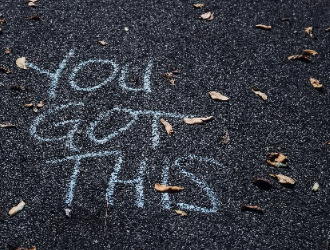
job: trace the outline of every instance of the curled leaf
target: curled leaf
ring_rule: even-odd
[[[35,3],[33,2],[29,2],[28,5],[30,7],[36,7]]]
[[[311,61],[311,57],[310,59],[307,55],[293,55],[291,56],[290,56],[286,59],[291,60],[300,60],[304,61],[309,62]]]
[[[273,166],[278,167],[288,167],[287,162],[288,162],[288,158],[284,155],[280,153],[271,153],[268,155],[269,159],[267,159],[267,163]]]
[[[196,8],[201,8],[205,6],[205,3],[198,3],[193,5],[195,9]]]
[[[211,116],[208,116],[210,117],[200,118],[184,118],[183,121],[187,124],[192,125],[197,124],[201,124],[207,121],[209,121],[213,119],[215,117]]]
[[[178,210],[174,210],[176,213],[182,216],[187,216],[187,213],[183,212],[185,211]]]
[[[170,134],[174,133],[172,126],[165,120],[163,119],[160,120],[161,122],[164,126],[167,133],[167,134],[171,135]]]
[[[5,123],[0,123],[0,128],[16,128],[16,126],[8,122],[3,122]]]
[[[251,211],[259,213],[263,213],[263,210],[258,206],[245,205],[241,205],[241,210],[244,211]]]
[[[270,174],[271,177],[279,179],[278,180],[278,182],[282,184],[293,185],[295,184],[295,180],[294,180],[291,178],[287,176],[280,174]]]
[[[25,208],[26,203],[23,201],[20,202],[20,203],[9,210],[8,215],[11,216],[15,215],[16,214],[22,210],[23,210],[24,206]]]
[[[314,50],[307,50],[309,49],[301,51],[303,52],[303,55],[317,55],[318,53]]]
[[[103,41],[98,41],[98,43],[104,46],[108,44],[107,42]]]
[[[229,98],[225,96],[218,92],[214,91],[210,91],[209,93],[210,97],[214,100],[221,101],[228,101],[229,99]]]
[[[314,38],[314,36],[312,32],[313,32],[313,27],[307,27],[305,28],[305,32],[310,38]]]
[[[261,178],[256,178],[253,180],[253,184],[257,186],[262,189],[268,190],[272,188],[272,184],[269,180]]]
[[[20,68],[25,69],[27,69],[26,62],[26,58],[24,57],[20,57],[22,58],[18,58],[16,61],[16,65]]]
[[[317,182],[315,182],[312,188],[312,191],[316,192],[319,191],[320,187],[319,183]]]
[[[320,83],[320,81],[311,77],[310,80],[310,82],[314,88],[319,89],[320,89],[324,86]]]
[[[41,108],[46,104],[46,100],[42,100],[44,101],[40,101],[37,105],[37,108]]]
[[[259,90],[258,88],[254,87],[252,89],[253,92],[264,100],[267,100],[267,95]]]
[[[157,183],[155,183],[155,189],[160,192],[178,192],[184,190],[184,187],[174,186],[168,186]]]
[[[34,106],[34,103],[29,103],[24,105],[26,106],[24,107],[31,108]]]
[[[210,12],[206,12],[208,13],[205,13],[201,15],[200,16],[201,19],[205,20],[209,20],[209,21],[214,19],[214,13]]]
[[[260,24],[259,24],[254,27],[265,30],[271,30],[271,26],[264,25]]]

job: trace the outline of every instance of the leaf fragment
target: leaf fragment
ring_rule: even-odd
[[[263,213],[263,211],[259,206],[247,205],[241,205],[241,210],[244,211],[250,211],[259,213]]]
[[[201,19],[205,20],[209,20],[210,21],[214,19],[214,13],[210,12],[207,12],[201,15],[200,16]]]
[[[16,214],[22,210],[23,210],[24,206],[25,208],[26,203],[23,201],[20,202],[20,203],[9,210],[8,215],[11,216],[15,215]]]
[[[267,30],[271,30],[271,26],[264,25],[260,24],[256,25],[255,26],[255,27],[260,29]]]
[[[3,122],[5,123],[0,123],[0,128],[16,128],[16,126],[8,122]]]
[[[313,27],[305,27],[305,32],[310,38],[314,38],[314,36],[312,32],[313,32]]]
[[[159,191],[160,192],[178,192],[184,190],[184,187],[176,186],[171,186],[163,185],[159,183],[155,183],[155,190]]]
[[[304,56],[305,55],[317,55],[318,54],[315,50],[305,49],[307,50],[302,50]]]
[[[320,83],[320,81],[316,79],[311,77],[310,80],[310,82],[314,88],[319,89],[320,89],[324,86]]]
[[[28,108],[33,108],[34,104],[35,103],[30,102],[32,103],[25,104],[25,107]]]
[[[163,124],[168,135],[172,134],[173,133],[174,133],[173,129],[169,122],[168,122],[162,118],[161,120],[160,120],[162,124]]]
[[[290,56],[286,59],[291,60],[300,60],[304,61],[309,62],[311,61],[311,57],[310,59],[307,55],[293,55],[291,56]]]
[[[278,182],[282,184],[293,185],[295,184],[295,180],[294,180],[291,178],[287,176],[280,174],[270,174],[271,177],[279,179],[278,180]]]
[[[21,57],[16,60],[16,64],[19,68],[26,69],[27,69],[26,62],[26,57]]]
[[[271,153],[269,154],[268,155],[269,159],[267,159],[267,163],[273,166],[278,167],[288,167],[287,161],[288,163],[288,158],[284,155],[281,153]]]
[[[20,247],[16,247],[9,245],[7,245],[7,249],[10,250],[37,250],[36,246],[34,246],[31,248]]]
[[[36,20],[41,21],[42,20],[39,16],[35,15],[30,15],[32,16],[27,17],[27,19],[32,20]]]
[[[256,178],[253,180],[253,184],[257,186],[262,189],[269,190],[272,188],[272,184],[269,180],[262,178]]]
[[[99,41],[97,42],[103,46],[107,45],[108,43],[104,41],[100,40],[102,41]]]
[[[215,118],[212,116],[208,116],[210,117],[196,118],[184,118],[183,121],[187,124],[192,125],[197,124],[201,124],[207,121],[209,121]]]
[[[42,108],[46,103],[46,100],[43,100],[39,102],[36,107],[38,108]]]
[[[253,92],[264,100],[267,100],[267,95],[259,90],[258,88],[254,87],[252,89]]]
[[[319,191],[320,187],[319,183],[317,182],[315,182],[312,188],[312,191],[316,192]]]
[[[224,144],[228,144],[230,140],[229,133],[227,129],[221,136],[220,134],[220,142]]]
[[[193,5],[195,9],[196,8],[201,8],[205,6],[205,3],[198,3]]]
[[[6,48],[5,50],[5,54],[10,54],[10,52],[11,52],[9,48]]]
[[[29,3],[28,1],[28,6],[31,7],[36,7],[35,3],[31,1]]]
[[[0,70],[5,73],[8,74],[12,73],[13,72],[8,69],[3,67],[0,67]]]
[[[68,208],[64,208],[65,215],[69,218],[72,216],[72,209]]]
[[[210,91],[209,93],[210,97],[214,100],[221,101],[228,101],[229,99],[229,98],[225,96],[218,92],[214,91]]]
[[[175,80],[173,72],[166,72],[168,73],[164,73],[163,76],[167,78],[172,86],[173,85],[175,84]]]
[[[174,210],[176,213],[182,216],[187,216],[187,213],[183,212],[185,211],[178,210]]]
[[[329,27],[324,30],[327,32],[329,32],[330,31],[330,27]]]

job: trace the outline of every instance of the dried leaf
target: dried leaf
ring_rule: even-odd
[[[229,133],[227,129],[220,137],[220,142],[224,144],[228,144],[230,140]]]
[[[326,28],[325,31],[328,32],[330,31],[330,27],[328,28]]]
[[[302,53],[303,51],[303,55],[317,55],[318,53],[314,50],[303,50]]]
[[[30,15],[32,16],[27,17],[27,19],[32,20],[36,20],[41,21],[42,20],[39,16],[35,15]]]
[[[314,35],[312,33],[313,31],[313,27],[306,27],[305,30],[305,32],[309,37],[314,38]]]
[[[320,81],[311,77],[310,80],[310,82],[314,88],[319,89],[320,89],[324,86],[320,83]]]
[[[251,211],[259,213],[263,213],[262,209],[258,206],[245,205],[241,205],[241,210],[244,211]]]
[[[198,3],[193,5],[195,9],[196,8],[201,8],[205,6],[205,3]]]
[[[16,128],[16,126],[8,122],[3,122],[5,123],[0,123],[0,128]]]
[[[10,49],[8,48],[5,49],[5,54],[10,54]]]
[[[229,99],[229,98],[225,96],[218,92],[214,91],[210,91],[209,93],[210,97],[214,100],[221,101],[228,101]]]
[[[10,87],[11,89],[12,90],[26,91],[27,89],[27,87],[20,85],[13,85]]]
[[[0,15],[0,25],[4,24],[6,21],[3,17],[3,15]]]
[[[257,186],[262,189],[268,190],[272,188],[272,184],[269,180],[261,178],[256,178],[253,180],[253,184]]]
[[[291,178],[287,176],[280,174],[270,174],[271,177],[277,178],[279,183],[284,184],[293,185],[295,184],[295,180],[294,180]]]
[[[206,20],[210,21],[214,19],[214,13],[210,14],[212,15]]]
[[[155,183],[155,189],[160,192],[178,192],[184,190],[184,187],[174,186],[168,186],[157,183]]]
[[[98,41],[98,43],[104,46],[108,44],[107,42],[103,41]]]
[[[208,13],[205,13],[201,15],[200,16],[201,19],[205,20],[209,20],[210,21],[214,19],[214,13],[210,12],[206,12]]]
[[[169,79],[170,84],[175,85],[175,79],[173,78],[171,79]]]
[[[22,58],[18,58],[16,61],[16,65],[20,68],[25,69],[27,69],[26,62],[26,57],[20,57]]]
[[[329,140],[325,142],[325,144],[330,145],[330,140]]]
[[[278,167],[288,167],[287,162],[288,162],[288,158],[284,155],[280,153],[271,153],[268,155],[269,159],[267,159],[267,163],[273,166]]]
[[[46,100],[42,100],[44,101],[40,101],[37,105],[37,108],[41,108],[46,104]]]
[[[26,106],[24,107],[31,108],[34,106],[34,103],[29,103],[24,105]]]
[[[24,206],[25,208],[26,203],[23,201],[22,200],[19,204],[9,210],[8,214],[10,215],[8,216],[12,216],[16,214],[22,210],[23,210]]]
[[[166,120],[162,119],[160,120],[163,125],[164,125],[165,129],[166,130],[168,135],[173,134],[171,133],[175,133],[174,132],[172,127]]]
[[[174,210],[176,213],[182,216],[187,216],[187,213],[183,212],[185,211],[178,210]]]
[[[254,87],[252,89],[253,92],[264,100],[267,100],[267,95],[259,90],[258,88]]]
[[[30,7],[36,7],[35,3],[33,2],[29,2],[28,5]]]
[[[316,192],[319,191],[320,187],[319,183],[317,182],[315,182],[312,188],[312,191]]]
[[[10,246],[12,248],[7,247],[10,248],[7,250],[11,249],[9,250],[37,250],[37,249],[34,245],[31,249],[23,247],[18,247],[18,248]]]
[[[35,107],[34,106],[33,111],[36,113],[40,111]]]
[[[173,72],[166,72],[168,73],[164,73],[163,76],[167,78],[172,85],[174,85],[175,81],[174,77]]]
[[[273,166],[278,167],[288,167],[288,165],[280,162],[273,162],[269,160],[267,160],[267,163]]]
[[[13,72],[8,69],[3,67],[0,67],[0,70],[5,73],[8,74],[12,73]]]
[[[311,61],[311,57],[310,59],[307,55],[294,55],[290,56],[286,59],[291,60],[300,60],[309,62]]]
[[[260,24],[259,24],[254,27],[265,30],[271,30],[271,26],[264,25]]]
[[[205,122],[205,121],[209,121],[213,119],[214,117],[212,116],[208,116],[210,117],[198,118],[184,118],[183,121],[187,124],[192,125],[197,124],[201,124]]]

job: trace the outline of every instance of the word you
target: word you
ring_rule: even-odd
[[[65,198],[65,202],[66,206],[71,207],[73,201],[75,189],[79,175],[81,165],[80,161],[87,158],[96,158],[109,156],[115,158],[115,165],[107,186],[106,195],[106,199],[110,205],[114,204],[113,195],[117,184],[131,185],[135,187],[135,203],[138,208],[143,208],[145,204],[144,193],[144,184],[143,186],[147,159],[141,161],[136,178],[128,180],[123,180],[118,177],[122,168],[124,157],[123,153],[119,151],[105,151],[101,152],[89,153],[71,156],[60,159],[47,161],[48,164],[56,164],[62,162],[73,162],[74,166]],[[193,204],[179,203],[173,205],[180,208],[180,209],[206,213],[214,213],[218,211],[220,203],[215,193],[212,189],[206,182],[199,178],[193,173],[189,172],[182,166],[183,161],[192,160],[207,164],[211,164],[217,167],[221,167],[226,171],[228,171],[222,164],[212,158],[202,157],[194,155],[187,155],[189,156],[179,157],[174,161],[174,165],[180,173],[187,177],[199,187],[202,189],[209,199],[211,206],[209,207],[201,207]],[[164,163],[161,183],[167,185],[169,181],[169,169],[171,165],[169,159],[165,158]],[[171,209],[172,203],[170,194],[166,193],[162,193],[161,204],[164,209]]]
[[[112,82],[116,78],[119,71],[120,67],[117,63],[111,60],[93,59],[89,59],[89,60],[81,62],[74,68],[69,76],[69,82],[72,88],[79,91],[85,91],[89,92],[94,91]],[[80,87],[76,80],[77,76],[84,68],[89,66],[91,64],[107,64],[112,66],[113,68],[108,77],[102,82],[92,86],[88,87]],[[63,72],[67,66],[69,59],[74,56],[74,49],[71,49],[60,64],[55,72],[50,72],[49,70],[43,69],[31,62],[26,62],[27,66],[43,74],[46,74],[51,80],[49,89],[48,94],[50,99],[56,98],[56,91],[58,84]],[[127,73],[131,63],[126,63],[124,67],[121,70],[121,75],[119,79],[119,86],[125,90],[134,91],[144,91],[151,94],[151,84],[150,80],[151,70],[153,65],[153,61],[149,60],[144,73],[143,80],[143,86],[139,88],[135,88],[128,86],[126,82],[127,78]]]

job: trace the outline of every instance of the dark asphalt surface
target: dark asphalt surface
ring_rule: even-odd
[[[329,113],[330,109],[329,52],[330,34],[323,30],[329,27],[330,6],[327,0],[272,1],[268,0],[244,1],[205,1],[206,7],[194,10],[192,1],[52,1],[40,0],[33,9],[22,1],[1,0],[0,11],[6,20],[0,38],[0,66],[12,69],[12,74],[0,73],[0,122],[10,121],[17,129],[0,129],[1,144],[0,203],[5,213],[22,199],[28,204],[21,213],[0,223],[0,249],[6,249],[7,244],[42,249],[315,249],[326,249],[329,232],[329,178],[330,148],[325,143],[330,137]],[[160,131],[159,146],[152,148],[152,116],[144,115],[123,133],[103,144],[93,143],[88,136],[88,127],[100,114],[115,107],[159,111],[197,116],[215,116],[214,120],[206,124],[191,126],[184,124],[181,118],[166,118],[173,126],[175,133],[169,137],[160,123],[156,123]],[[74,166],[73,160],[51,164],[46,162],[75,155],[115,150],[123,152],[124,156],[119,179],[136,179],[141,161],[146,163],[143,182],[144,204],[142,208],[137,207],[134,185],[116,184],[113,199],[115,204],[109,205],[106,218],[106,190],[115,165],[115,157],[108,157],[82,159],[72,203],[72,218],[67,218],[64,213],[66,195]],[[112,82],[94,91],[80,91],[71,87],[69,78],[77,64],[91,59],[111,60],[119,66],[118,74]],[[179,208],[176,203],[185,203],[207,208],[212,207],[206,192],[178,169],[174,163],[177,158],[192,155],[216,159],[222,166],[189,160],[182,166],[213,190],[218,200],[218,210],[213,213],[186,210],[188,217],[180,217],[172,211]],[[82,102],[84,106],[67,108],[41,123],[37,131],[42,136],[59,137],[68,133],[73,124],[55,127],[53,122],[79,118],[81,122],[74,136],[74,143],[81,152],[72,151],[64,141],[43,142],[31,135],[31,125],[42,115],[55,108],[71,102]],[[80,70],[75,79],[80,87],[92,87],[103,81],[114,71],[113,66],[93,63]],[[59,79],[55,98],[49,98],[50,77],[31,68],[24,70],[16,67],[15,60],[22,56],[39,67],[54,73],[72,48],[75,53],[69,60]],[[120,73],[126,63],[131,63],[127,73],[128,79],[140,76],[137,85],[142,85],[143,74],[150,59],[153,63],[150,79],[152,93],[128,91],[119,86]],[[184,192],[170,195],[172,202],[169,210],[162,205],[162,195],[154,190],[154,182],[162,182],[162,174],[167,158],[169,167],[168,184],[185,186]],[[280,173],[294,178],[297,182],[293,189],[285,189],[273,180],[274,188],[268,191],[259,189],[251,183],[254,177],[267,178],[273,173]],[[94,132],[97,138],[101,138],[125,125],[131,119],[127,114],[117,113],[101,121]],[[281,152],[288,156],[290,165],[289,169],[277,169],[265,163],[267,152]],[[287,56],[300,53],[302,49],[313,49],[318,52],[311,63],[286,60]],[[221,103],[211,100],[207,91],[219,91],[230,98],[229,102]],[[37,113],[23,106],[31,101],[37,102],[45,99],[49,102]],[[173,87],[161,74],[176,69],[181,71]],[[264,210],[264,214],[240,211],[240,204],[258,205]],[[322,91],[315,90],[308,81],[311,76],[325,84]],[[255,85],[269,96],[265,102],[250,90]],[[229,130],[230,142],[226,145],[219,143],[219,137],[225,130]],[[214,21],[202,21],[198,16],[208,11],[214,12]],[[315,38],[311,39],[303,32],[306,26],[313,26]],[[12,91],[10,85],[26,85],[29,91]],[[272,31],[254,29],[256,24],[272,25]],[[310,188],[316,180],[320,183],[321,190],[314,194]],[[41,16],[41,21],[25,18],[34,14]],[[107,46],[98,45],[97,40],[107,41]],[[8,55],[3,54],[8,46],[12,52]]]

